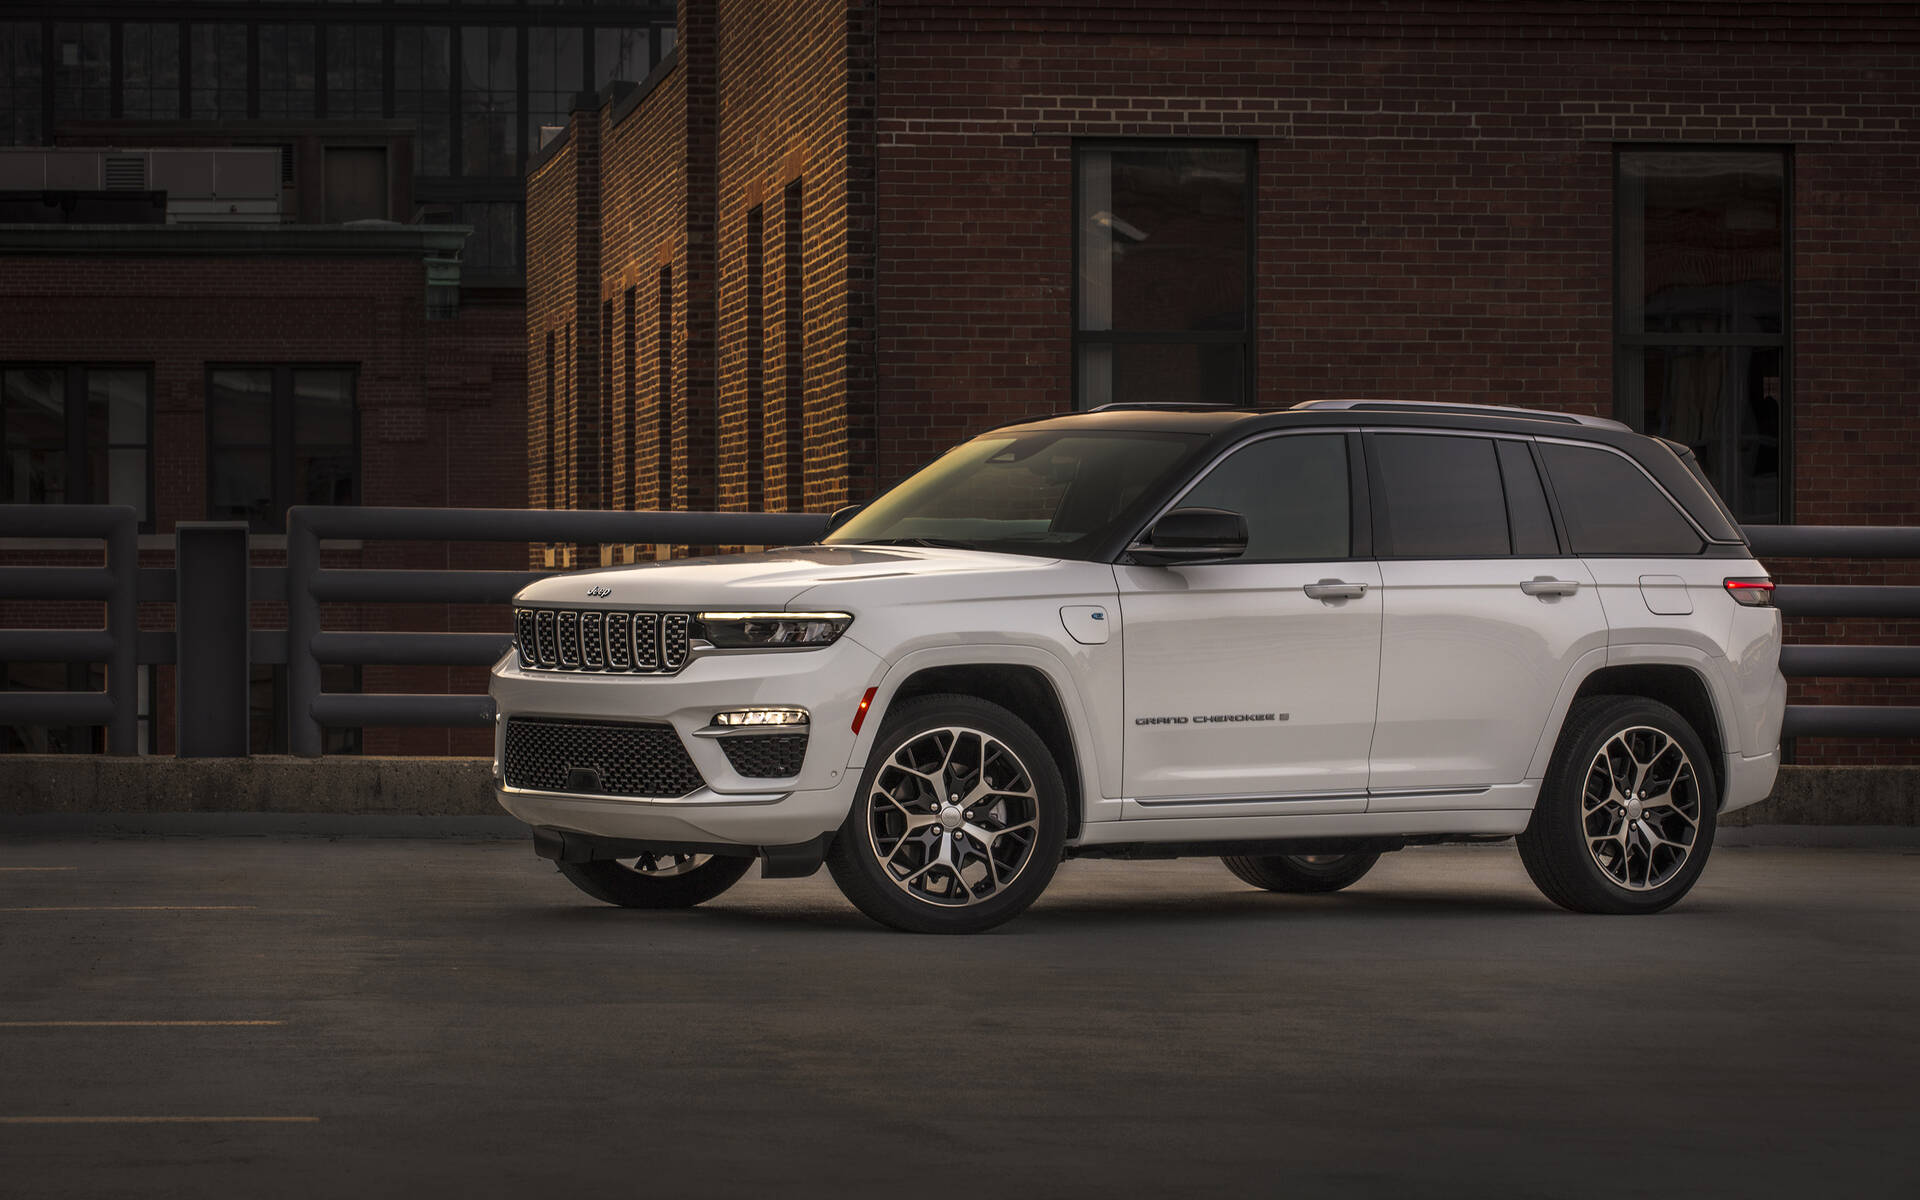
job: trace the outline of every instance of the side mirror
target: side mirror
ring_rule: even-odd
[[[1142,564],[1164,566],[1225,560],[1239,557],[1245,552],[1248,540],[1246,521],[1240,514],[1214,508],[1186,507],[1167,512],[1147,530],[1145,537],[1127,548],[1132,558]]]
[[[864,508],[863,504],[850,504],[835,510],[830,516],[825,530],[822,535],[830,534],[845,524]]]

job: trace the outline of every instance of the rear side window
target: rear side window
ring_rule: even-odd
[[[1179,507],[1212,507],[1243,514],[1248,526],[1248,549],[1237,561],[1283,562],[1347,558],[1351,541],[1349,480],[1345,434],[1279,436],[1254,443],[1231,453],[1180,500]]]
[[[1546,498],[1533,458],[1526,444],[1503,440],[1496,443],[1507,500],[1514,552],[1518,556],[1549,557],[1559,555],[1559,549]]]
[[[1686,519],[1640,468],[1622,456],[1600,449],[1542,442],[1539,447],[1560,506],[1573,553],[1583,555],[1690,556],[1700,554],[1705,544]]]
[[[1370,436],[1372,460],[1378,476],[1373,482],[1376,540],[1384,557],[1421,558],[1505,556],[1511,553],[1506,500],[1493,440],[1475,437],[1383,434]]]

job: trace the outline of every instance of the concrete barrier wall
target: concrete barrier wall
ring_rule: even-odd
[[[0,815],[155,813],[254,813],[432,816],[500,816],[491,794],[488,758],[337,757],[322,759],[270,756],[236,759],[119,758],[93,755],[53,756],[0,755]],[[1800,767],[1784,767],[1773,797],[1727,818],[1726,825],[1780,824],[1914,826],[1920,823],[1920,766]]]

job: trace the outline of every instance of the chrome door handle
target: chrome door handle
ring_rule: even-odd
[[[1522,582],[1518,585],[1525,594],[1538,597],[1551,596],[1563,596],[1575,594],[1580,586],[1578,581],[1561,580],[1545,576],[1539,576],[1531,580]]]
[[[1316,583],[1304,585],[1303,590],[1307,597],[1321,600],[1354,599],[1363,597],[1368,585],[1364,583],[1350,583],[1335,579],[1324,579]]]

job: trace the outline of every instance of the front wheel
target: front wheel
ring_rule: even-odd
[[[1701,874],[1714,839],[1717,790],[1712,764],[1696,732],[1678,712],[1663,704],[1639,697],[1599,696],[1579,701],[1570,711],[1528,828],[1516,838],[1523,864],[1538,888],[1552,901],[1573,911],[1610,914],[1644,914],[1663,910],[1683,898]]]
[[[1245,883],[1270,891],[1284,893],[1329,893],[1341,890],[1359,880],[1376,864],[1380,856],[1379,852],[1356,852],[1341,854],[1307,855],[1233,856],[1221,858],[1229,871]]]
[[[559,872],[584,893],[605,903],[631,908],[652,909],[689,908],[719,896],[742,878],[752,866],[755,859],[746,857],[662,853],[641,855],[637,858],[558,863]]]
[[[991,928],[1023,912],[1045,889],[1059,862],[1065,835],[1066,791],[1060,772],[1044,743],[1025,722],[1003,707],[966,695],[937,695],[910,700],[888,715],[861,779],[859,793],[825,861],[843,894],[868,917],[898,930],[931,933],[971,933]]]

